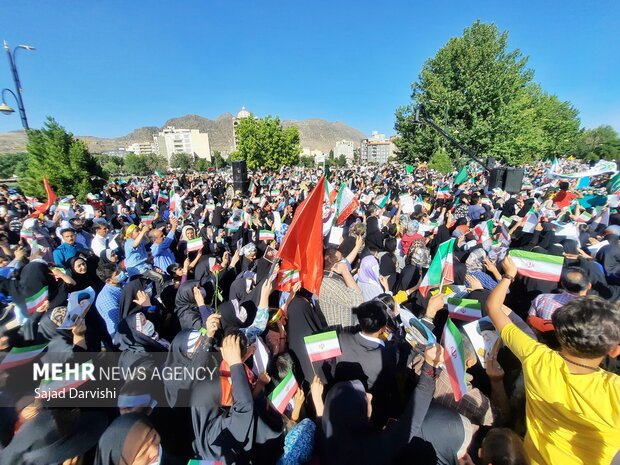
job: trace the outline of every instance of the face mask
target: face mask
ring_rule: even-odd
[[[122,285],[123,284],[127,281],[128,277],[127,273],[123,271],[122,271],[118,274],[117,278],[117,282]]]
[[[148,336],[153,336],[155,333],[155,328],[153,323],[149,320],[147,320],[144,324],[142,328],[142,333]]]
[[[162,456],[163,452],[161,444],[160,444],[158,448],[158,458],[149,464],[147,465],[159,465],[161,464]]]

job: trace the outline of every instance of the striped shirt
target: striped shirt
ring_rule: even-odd
[[[532,303],[528,313],[531,316],[535,316],[549,321],[554,312],[563,305],[577,297],[578,295],[569,293],[565,291],[557,294],[541,294],[536,297]]]

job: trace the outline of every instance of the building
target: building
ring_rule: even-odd
[[[251,117],[251,114],[244,105],[241,110],[237,113],[236,117],[233,117],[233,151],[237,151],[238,139],[236,132],[236,129],[240,121],[243,119]]]
[[[141,142],[137,143],[134,143],[126,147],[124,150],[127,153],[133,153],[137,155],[146,155],[156,153],[156,149],[154,144],[149,142]]]
[[[390,139],[386,138],[385,134],[380,134],[374,130],[370,138],[362,140],[361,145],[360,156],[362,164],[386,164],[393,153],[393,145]]]
[[[354,157],[355,145],[354,141],[343,140],[339,140],[341,141],[337,141],[334,150],[334,157],[338,158],[343,155],[346,159],[348,164],[349,163],[353,162]]]
[[[123,157],[127,154],[126,149],[122,148],[117,148],[119,149],[115,149],[102,152],[103,156],[104,155],[119,157]]]
[[[170,157],[174,154],[179,153],[185,153],[196,158],[204,158],[211,162],[211,152],[209,138],[208,134],[195,129],[178,129],[174,127],[167,127],[156,135],[153,136],[156,153],[170,161]]]

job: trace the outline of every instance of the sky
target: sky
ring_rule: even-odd
[[[577,1],[573,0],[504,1],[492,0],[395,1],[337,0],[322,1],[220,0],[147,1],[143,0],[2,1],[2,37],[12,46],[27,44],[36,47],[36,51],[19,50],[16,59],[22,84],[24,102],[31,128],[41,127],[48,114],[76,135],[119,137],[141,126],[162,126],[168,118],[191,114],[214,118],[225,112],[236,113],[244,105],[257,116],[278,115],[282,119],[319,118],[346,123],[369,135],[373,130],[394,135],[394,110],[410,101],[410,86],[426,61],[453,36],[458,36],[477,19],[493,23],[509,33],[509,49],[518,48],[529,57],[529,67],[535,71],[535,79],[547,91],[575,104],[585,128],[609,123],[620,132],[620,2],[616,0]],[[14,88],[6,53],[0,53],[0,88]],[[0,132],[21,129],[18,113],[8,116],[0,114]],[[6,103],[15,108],[15,103],[9,95]]]

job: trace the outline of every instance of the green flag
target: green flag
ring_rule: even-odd
[[[330,170],[330,166],[326,164],[325,169],[324,176],[326,181],[329,181],[331,174]]]
[[[611,178],[607,184],[607,192],[610,194],[615,194],[619,189],[620,191],[620,172],[618,172]]]
[[[463,166],[454,179],[453,184],[455,186],[463,183],[468,180],[467,166]]]
[[[407,164],[406,167],[406,174],[410,174],[414,171],[414,167],[411,165]]]

